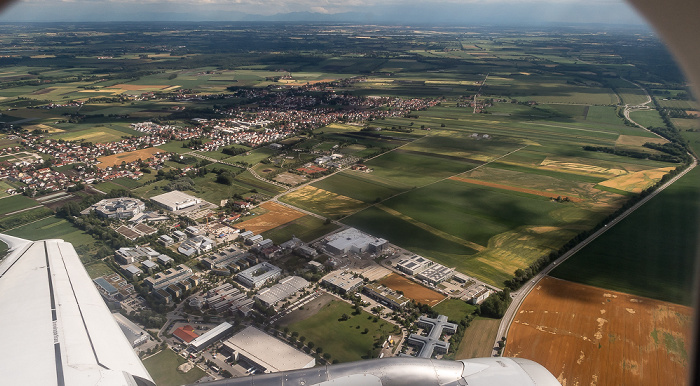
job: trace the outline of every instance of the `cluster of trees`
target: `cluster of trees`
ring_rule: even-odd
[[[669,154],[653,154],[641,151],[637,151],[629,149],[621,149],[613,147],[599,146],[591,146],[587,145],[582,148],[587,151],[602,152],[622,156],[640,159],[647,159],[665,162],[678,163],[688,162],[689,157],[677,156]]]
[[[512,300],[510,296],[510,290],[507,288],[499,292],[488,297],[479,307],[478,312],[482,316],[500,319],[504,316]]]
[[[228,155],[233,156],[247,152],[248,150],[244,148],[239,148],[234,146],[232,147],[224,148],[220,151],[224,154]]]
[[[179,178],[170,182],[162,188],[167,191],[179,190],[181,191],[188,190],[195,190],[195,184],[193,180],[189,177],[179,177]]]

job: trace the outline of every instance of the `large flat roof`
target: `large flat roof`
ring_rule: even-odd
[[[315,364],[314,358],[253,327],[248,327],[223,343],[231,350],[238,352],[246,358],[250,360],[272,372],[276,372],[311,367]]]

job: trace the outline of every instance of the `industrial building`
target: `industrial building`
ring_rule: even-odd
[[[322,284],[332,288],[336,289],[342,293],[345,293],[355,291],[360,288],[363,283],[363,279],[358,276],[346,271],[334,271],[322,278]]]
[[[157,257],[159,253],[149,247],[138,247],[134,248],[128,247],[124,247],[115,251],[115,260],[121,264],[130,264]]]
[[[362,253],[366,252],[377,253],[383,251],[388,244],[387,240],[381,238],[377,238],[362,232],[354,228],[349,228],[340,232],[327,236],[324,243],[327,250],[330,254],[341,255],[349,252],[356,253]]]
[[[125,274],[131,279],[136,278],[142,275],[143,271],[133,265],[130,264],[123,267],[122,268]]]
[[[297,369],[307,368],[311,368],[315,366],[315,359],[308,355],[269,335],[253,327],[248,327],[227,340],[223,344],[225,350],[229,351],[236,361],[243,361],[256,368],[261,372],[278,372]]]
[[[447,353],[450,344],[440,339],[443,331],[452,334],[456,333],[457,325],[453,323],[449,323],[446,315],[439,315],[435,319],[424,316],[420,316],[416,323],[419,326],[425,329],[429,329],[427,336],[415,334],[411,334],[408,339],[409,344],[421,346],[420,350],[416,356],[422,358],[431,358],[434,353]]]
[[[246,286],[252,288],[258,288],[267,282],[276,278],[281,275],[281,269],[267,262],[263,262],[247,269],[237,274],[236,279]]]
[[[103,199],[80,213],[83,214],[87,214],[94,211],[98,216],[111,219],[129,219],[141,213],[145,210],[145,204],[140,200],[128,197]]]
[[[444,266],[440,264],[435,263],[429,268],[423,271],[416,276],[419,280],[422,280],[431,284],[436,285],[443,281],[448,280],[454,275],[454,270],[450,268]]]
[[[212,269],[239,270],[243,267],[247,267],[248,263],[246,259],[246,252],[240,251],[233,247],[228,248],[214,253],[207,257],[202,259],[203,265],[208,269]]]
[[[167,235],[162,235],[158,238],[158,242],[165,246],[169,246],[173,244],[175,241],[173,238]]]
[[[151,200],[156,204],[170,211],[177,211],[191,207],[202,202],[202,200],[198,198],[176,190],[152,197]]]
[[[255,302],[252,299],[248,298],[247,294],[241,291],[228,282],[208,291],[203,301],[209,306],[209,308],[217,313],[222,313],[226,311],[230,311],[232,312],[239,311],[243,308],[250,306]]]
[[[167,255],[161,254],[156,258],[157,262],[165,266],[171,264],[173,261],[173,259]]]
[[[481,304],[485,300],[492,294],[492,291],[488,288],[482,285],[479,285],[474,288],[470,288],[466,295],[469,299],[468,302],[475,305]]]
[[[389,307],[395,309],[401,308],[410,301],[409,299],[393,290],[389,288],[376,283],[365,284],[362,291],[372,298]]]
[[[309,285],[309,281],[297,276],[290,276],[280,280],[277,284],[276,284],[268,288],[261,290],[254,298],[261,301],[264,306],[269,307],[274,306],[277,302],[290,296]]]
[[[189,344],[188,350],[194,352],[198,352],[206,348],[210,345],[219,340],[224,338],[233,330],[233,326],[226,322],[224,322],[210,330],[196,338]]]
[[[203,253],[208,251],[212,249],[215,243],[214,241],[204,236],[199,235],[188,239],[181,244],[178,248],[178,252],[179,252],[189,257],[197,253]]]
[[[172,335],[179,339],[184,343],[189,343],[200,336],[194,332],[194,328],[190,325],[186,325],[177,328],[173,331]]]
[[[433,263],[432,261],[424,257],[417,255],[410,256],[412,257],[401,259],[397,264],[397,269],[409,275],[415,275],[429,268]]]
[[[145,279],[144,278],[144,283],[148,285],[153,291],[164,289],[170,285],[190,278],[193,274],[191,269],[183,264],[181,264],[175,267],[170,268],[163,272],[158,273]]]

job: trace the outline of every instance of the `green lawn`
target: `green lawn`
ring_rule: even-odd
[[[295,236],[305,242],[309,242],[326,234],[338,229],[338,226],[333,224],[324,224],[324,221],[313,216],[308,215],[289,223],[263,233],[262,234],[264,238],[270,238],[276,245],[289,240],[294,236]]]
[[[85,267],[89,275],[92,279],[100,277],[114,273],[114,271],[102,261],[97,261],[91,264],[85,265]]]
[[[182,373],[176,368],[187,361],[169,349],[166,349],[155,355],[143,360],[143,363],[156,384],[160,386],[173,386],[187,384],[191,384],[207,374],[196,366],[186,373]]]
[[[322,347],[324,351],[340,362],[347,362],[370,358],[374,343],[379,339],[395,332],[395,326],[384,321],[373,322],[370,314],[362,312],[358,315],[352,315],[353,309],[350,304],[342,301],[333,300],[322,308],[316,315],[289,325],[290,331],[294,331],[307,338],[307,342],[314,342],[317,347]],[[338,321],[344,313],[351,317],[345,321]],[[364,333],[365,328],[369,329],[368,333]]]
[[[472,313],[476,310],[476,306],[469,304],[462,300],[458,299],[452,299],[448,298],[443,301],[436,306],[432,307],[434,311],[439,313],[439,314],[447,316],[449,321],[456,323],[458,323],[468,315]]]

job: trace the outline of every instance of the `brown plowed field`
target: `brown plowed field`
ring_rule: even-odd
[[[123,161],[129,163],[140,159],[145,160],[152,157],[154,155],[160,153],[165,153],[165,151],[161,149],[155,147],[146,148],[134,151],[115,154],[109,156],[99,157],[98,160],[100,162],[97,166],[98,168],[105,169],[111,166],[120,165]]]
[[[404,296],[417,302],[428,305],[432,307],[444,299],[446,296],[412,281],[404,277],[394,273],[390,274],[380,281],[381,284],[396,291],[403,291]]]
[[[292,221],[305,216],[305,214],[275,202],[268,201],[260,205],[263,208],[268,210],[268,212],[261,215],[240,223],[236,225],[236,227],[252,231],[256,234],[259,234],[266,231],[288,223]]]
[[[461,177],[454,176],[449,178],[449,179],[478,185],[513,191],[529,194],[546,197],[553,198],[562,197],[567,197],[573,202],[578,202],[582,201],[580,198],[567,195],[541,191],[537,190],[506,185],[473,179]]]
[[[534,360],[543,365],[564,385],[685,385],[690,340],[691,308],[547,277],[541,281],[537,288],[528,296],[519,310],[510,329],[504,355]]]

